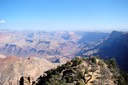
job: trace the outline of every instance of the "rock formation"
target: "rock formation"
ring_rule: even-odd
[[[48,61],[44,59],[40,58],[33,57],[29,58],[24,58],[26,59],[22,58],[12,57],[9,57],[5,58],[1,58],[0,61],[0,85],[18,85],[21,77],[23,76],[25,77],[29,77],[33,79],[31,80],[34,80],[39,77],[39,76],[43,74],[43,72],[48,70],[49,69],[54,68],[59,64],[55,64]]]

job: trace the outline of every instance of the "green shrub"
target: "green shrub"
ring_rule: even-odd
[[[97,63],[95,56],[94,58],[93,56],[92,61],[93,63]]]
[[[82,59],[82,58],[77,57],[73,59],[70,61],[74,63],[73,64],[72,66],[76,66],[81,64],[83,60]]]
[[[106,60],[105,61],[105,62],[108,66],[108,68],[117,68],[116,60],[113,58],[114,59]]]

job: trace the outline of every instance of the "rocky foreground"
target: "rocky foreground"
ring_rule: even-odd
[[[6,57],[3,55],[1,55],[0,58],[0,85],[17,85],[21,84],[19,82],[22,76],[26,76],[29,77],[27,76],[31,77],[32,82],[33,81],[36,80],[39,76],[43,74],[43,72],[48,70],[52,68],[57,68],[55,67],[59,64],[52,63],[46,60],[46,59],[34,57],[29,58],[25,58],[11,57]]]
[[[64,64],[56,63],[52,63],[48,61],[45,59],[35,57],[27,58],[9,57],[5,57],[5,56],[0,58],[0,85],[127,85],[128,81],[128,74],[126,73],[121,72],[118,68],[114,59],[108,60],[103,60],[96,57],[86,58],[77,57],[71,60],[72,61],[66,61],[68,62]],[[1,56],[3,56],[2,54]]]
[[[118,68],[114,59],[108,60],[103,60],[95,57],[89,58],[83,58],[77,57],[72,60],[68,62],[67,63],[57,67],[56,69],[53,69],[46,71],[44,75],[39,77],[36,81],[33,81],[33,85],[127,85],[128,81],[127,82],[128,76],[128,74],[122,73]]]
[[[72,60],[67,62],[67,63],[57,67],[56,69],[53,69],[46,71],[44,75],[39,77],[36,81],[33,81],[33,85],[117,85],[118,83],[119,71],[116,66],[113,60],[111,60],[106,62],[100,59],[96,58],[84,58],[76,57],[76,58]],[[26,77],[22,77],[24,78],[20,81],[20,84],[23,85],[25,83],[26,85],[28,85],[31,83],[26,83]]]

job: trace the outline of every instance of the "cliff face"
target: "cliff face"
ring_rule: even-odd
[[[84,33],[82,37],[79,41],[79,43],[82,43],[83,45],[88,43],[92,43],[96,44],[107,38],[109,35],[109,33],[104,33],[100,32],[102,33],[98,32],[86,32],[88,33]]]
[[[88,49],[84,47],[83,49],[79,51],[77,55],[90,56],[94,56],[92,55],[97,56],[97,55],[100,56],[101,58],[108,59],[115,58],[117,62],[117,63],[122,70],[128,71],[128,66],[127,68],[128,62],[127,64],[128,56],[128,51],[127,53],[128,49],[128,33],[126,32],[113,31],[106,39],[102,40],[102,42],[97,45],[92,47],[93,48],[88,48]]]
[[[114,58],[115,58],[117,62],[121,69],[122,68],[123,70],[127,70],[128,72],[128,66],[127,68],[128,64],[127,62],[128,58],[128,51],[127,53],[128,49],[128,33],[119,32],[115,31],[113,31],[107,40],[106,40],[96,48],[100,49],[99,50],[97,54],[104,58],[109,58],[107,59]]]
[[[6,58],[0,58],[0,85],[19,85],[20,78],[23,76],[31,77],[31,81],[36,79],[37,78],[41,75],[43,74],[43,72],[48,70],[52,68],[54,68],[59,64],[54,64],[46,60],[41,58],[37,58],[33,57],[24,59],[22,58],[12,57],[8,57]]]

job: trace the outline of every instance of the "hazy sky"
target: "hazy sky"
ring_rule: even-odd
[[[128,30],[128,0],[0,0],[0,29],[9,29],[28,30],[35,30],[58,31],[69,31],[71,30],[76,31],[80,30],[81,31],[96,31],[123,30]]]

